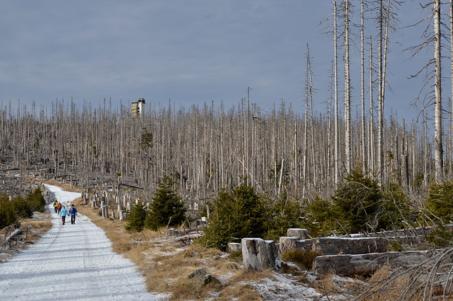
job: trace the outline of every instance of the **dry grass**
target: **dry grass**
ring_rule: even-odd
[[[297,249],[294,249],[286,251],[282,254],[282,260],[285,261],[292,262],[296,264],[300,267],[309,270],[312,268],[313,262],[315,258],[319,255],[317,252],[310,250]]]
[[[410,280],[407,275],[403,275],[393,280],[381,289],[375,290],[372,294],[367,296],[362,300],[377,301],[381,301],[398,300],[404,290],[409,284]],[[388,265],[384,265],[375,272],[370,278],[368,282],[371,286],[378,286],[384,283],[389,280],[392,275],[392,270]]]
[[[263,300],[262,298],[256,291],[253,287],[247,284],[238,284],[236,285],[232,285],[224,289],[216,300],[227,301],[232,300],[234,297],[236,300],[243,301],[259,301]]]
[[[34,213],[34,218],[20,219],[21,228],[25,231],[31,230],[27,232],[26,243],[32,243],[38,239],[48,231],[52,226],[51,217],[50,213],[46,211],[45,213],[37,212]]]
[[[52,227],[52,223],[50,219],[50,213],[41,214],[41,219],[40,220],[29,218],[20,220],[20,226],[26,236],[22,236],[22,243],[15,244],[11,247],[11,251],[17,251],[26,248],[29,244],[33,244],[40,238]],[[2,242],[7,228],[3,228],[5,229],[0,230],[0,245]]]
[[[333,280],[333,279],[335,275],[331,273],[324,275],[320,280],[316,281],[315,286],[317,290],[325,295],[329,295],[337,293],[341,292],[340,291],[339,287],[337,286]]]
[[[384,265],[376,271],[370,278],[368,282],[371,284],[377,284],[382,282],[389,278],[391,274],[391,269],[389,265]]]
[[[270,275],[270,272],[256,273],[243,272],[238,256],[230,258],[217,249],[208,249],[196,243],[187,247],[183,247],[173,239],[166,237],[165,231],[157,231],[145,230],[141,232],[129,232],[125,230],[124,223],[117,220],[104,219],[98,215],[96,210],[80,204],[80,199],[76,203],[80,212],[88,217],[98,226],[104,230],[107,236],[112,242],[113,250],[131,259],[139,268],[145,277],[148,289],[153,292],[172,293],[171,300],[205,299],[215,293],[219,294],[219,300],[230,300],[234,298],[241,300],[262,300],[257,292],[244,282],[258,280]],[[220,280],[222,284],[209,284],[201,287],[195,280],[187,278],[189,274],[199,268],[205,268],[212,275]]]
[[[253,300],[251,301],[259,300],[263,300],[261,296],[257,292],[249,283],[252,282],[256,282],[262,279],[272,277],[272,270],[267,270],[260,272],[254,272],[242,271],[231,278],[230,285],[226,287],[221,291],[219,297],[215,300],[230,300],[234,299],[244,301]]]

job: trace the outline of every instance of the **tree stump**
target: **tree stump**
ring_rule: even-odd
[[[259,271],[269,268],[275,268],[277,253],[276,247],[274,241],[266,241],[260,238],[243,238],[241,241],[243,262],[246,269],[252,270]]]
[[[297,228],[290,228],[288,229],[287,230],[287,237],[295,237],[299,239],[299,240],[311,238],[310,237],[307,229]]]

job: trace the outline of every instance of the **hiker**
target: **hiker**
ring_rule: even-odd
[[[57,205],[56,209],[57,207],[57,212],[55,213],[60,214],[60,210],[62,209],[62,204],[61,203],[57,201]]]
[[[62,207],[59,212],[59,214],[61,217],[62,221],[62,225],[66,225],[65,224],[66,215],[68,215],[68,212],[65,206],[62,206]]]
[[[77,214],[77,210],[74,205],[75,204],[71,204],[71,206],[69,210],[69,213],[71,217],[71,224],[75,224],[75,219]]]
[[[59,210],[57,208],[58,202],[56,199],[53,203],[53,205],[55,213],[59,213],[57,211]]]

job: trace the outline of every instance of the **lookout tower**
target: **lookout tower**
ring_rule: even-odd
[[[144,98],[140,98],[136,101],[131,103],[131,113],[133,117],[141,117],[144,111],[145,100]]]

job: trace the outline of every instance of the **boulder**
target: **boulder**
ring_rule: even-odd
[[[201,268],[194,271],[190,274],[189,274],[188,278],[193,280],[195,283],[197,287],[205,286],[209,284],[218,285],[220,285],[220,281],[215,277],[208,273],[205,268]]]
[[[227,251],[228,253],[232,253],[241,252],[242,250],[242,248],[241,243],[228,243],[227,247]]]
[[[344,237],[322,237],[318,239],[317,250],[320,254],[326,255],[347,254],[354,254],[377,253],[387,252],[388,240],[380,237],[358,237],[354,238]]]
[[[276,264],[277,252],[277,247],[273,241],[266,241],[260,238],[243,238],[241,241],[243,263],[246,269],[252,270],[259,271],[269,268],[275,268]]]
[[[313,270],[319,275],[330,273],[333,273],[344,276],[366,275],[370,275],[383,265],[388,264],[393,267],[397,267],[414,265],[427,259],[432,255],[432,251],[423,251],[390,252],[382,253],[357,254],[353,255],[325,255],[316,257],[314,263]]]
[[[288,229],[287,230],[287,237],[295,237],[299,239],[299,240],[311,238],[310,237],[307,229],[297,228],[290,228]]]

